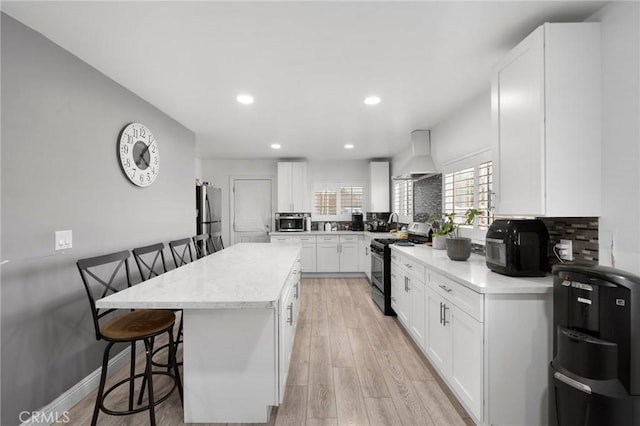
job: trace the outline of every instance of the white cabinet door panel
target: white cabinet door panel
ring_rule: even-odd
[[[427,312],[428,316],[426,345],[427,355],[436,368],[445,376],[449,375],[451,362],[451,353],[450,334],[448,324],[443,322],[444,300],[429,288],[427,288]]]
[[[451,372],[452,384],[456,392],[477,418],[482,418],[482,383],[483,361],[483,324],[456,307],[454,305],[451,310],[451,331],[452,359]]]
[[[409,278],[409,291],[411,316],[410,321],[411,326],[410,330],[416,342],[423,349],[425,349],[426,340],[425,337],[425,317],[426,313],[425,296],[425,283],[413,278]]]
[[[334,272],[339,271],[340,265],[340,255],[338,251],[338,243],[326,242],[320,242],[319,238],[317,245],[316,260],[317,258],[317,272]]]

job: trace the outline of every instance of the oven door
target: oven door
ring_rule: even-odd
[[[378,288],[378,289],[382,294],[384,291],[384,261],[383,254],[376,253],[372,249],[371,254],[371,281],[373,286]]]

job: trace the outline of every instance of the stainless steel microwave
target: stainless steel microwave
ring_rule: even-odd
[[[294,232],[305,231],[305,226],[306,220],[304,214],[296,213],[276,213],[276,217],[275,224],[276,231],[283,232]]]

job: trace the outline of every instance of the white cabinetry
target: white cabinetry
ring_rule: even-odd
[[[596,23],[547,23],[538,28],[513,49],[494,69],[492,80],[493,161],[493,185],[497,213],[507,215],[572,216],[599,216],[601,203],[599,190],[601,178],[601,90],[600,25]]]
[[[278,364],[279,370],[279,403],[283,402],[290,361],[292,352],[299,309],[300,281],[300,261],[298,260],[295,264],[289,276],[281,297],[279,303],[279,360]]]
[[[277,172],[278,176],[278,212],[309,212],[307,177],[307,162],[278,162]]]
[[[425,298],[425,267],[405,257],[392,253],[391,273],[392,287],[391,297],[392,305],[399,319],[405,326],[418,344],[424,349],[425,345],[425,317],[426,313]]]
[[[301,258],[301,272],[307,273],[312,272],[316,272],[316,235],[293,235],[289,236],[273,235],[270,237],[271,243],[288,244],[298,244],[302,245]]]
[[[360,271],[365,272],[367,278],[371,281],[371,263],[370,244],[374,237],[364,235],[361,241],[360,258],[361,260]]]
[[[359,272],[359,267],[361,242],[362,236],[358,235],[339,235],[334,236],[328,235],[319,235],[317,238],[317,272]]]
[[[429,358],[443,377],[452,387],[455,393],[476,418],[482,419],[483,395],[482,382],[483,372],[483,296],[468,289],[434,272],[430,272],[428,289],[426,293],[428,308],[428,329],[426,351]]]
[[[340,254],[338,250],[339,240],[338,236],[319,235],[317,238],[317,272],[336,272],[340,270]]]
[[[389,162],[383,161],[369,162],[370,180],[370,211],[375,212],[386,212],[390,211],[390,193],[389,189],[390,185],[390,181]]]

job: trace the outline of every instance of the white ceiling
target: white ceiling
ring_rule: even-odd
[[[198,158],[259,158],[304,157],[308,159],[361,159],[392,156],[407,146],[411,130],[431,128],[460,107],[489,88],[491,66],[528,33],[545,21],[582,21],[604,4],[596,1],[536,1],[316,2],[186,2],[147,1],[139,2],[58,2],[2,1],[1,10],[57,43],[195,132]],[[252,93],[256,101],[251,107],[238,104],[234,98],[242,92]],[[383,98],[378,106],[364,106],[363,99],[372,93]],[[281,151],[270,150],[270,143],[281,143]],[[356,145],[351,151],[342,148],[347,142]]]

